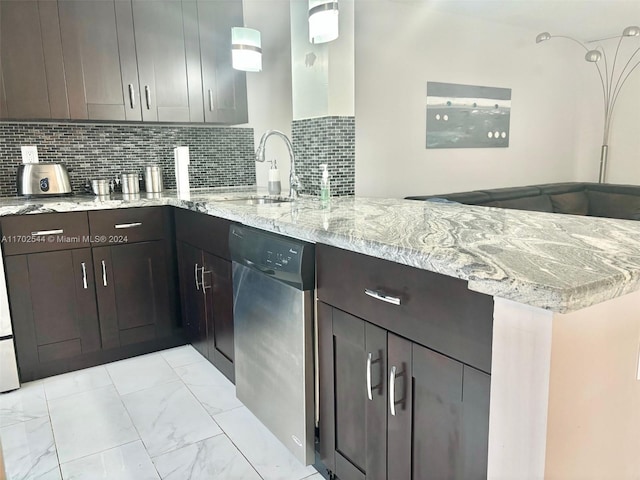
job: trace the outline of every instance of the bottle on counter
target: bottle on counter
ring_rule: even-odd
[[[320,198],[322,203],[325,204],[329,202],[331,194],[330,193],[330,182],[328,168],[328,164],[323,164],[319,166],[323,170],[320,185]]]
[[[269,169],[268,184],[268,193],[271,195],[280,195],[281,191],[281,184],[279,170],[278,170],[276,161],[275,159],[271,161],[271,168]]]

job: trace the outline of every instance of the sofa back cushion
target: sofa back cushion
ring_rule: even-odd
[[[583,190],[574,192],[552,195],[550,197],[553,207],[553,212],[560,213],[578,215],[587,215],[589,211],[589,200],[587,195]]]
[[[606,217],[624,219],[640,220],[640,196],[625,194],[603,192],[591,190],[587,190],[587,194],[589,199],[589,215],[600,217]]]
[[[553,212],[553,207],[549,195],[538,195],[534,196],[514,199],[507,199],[494,202],[496,207],[543,212]]]

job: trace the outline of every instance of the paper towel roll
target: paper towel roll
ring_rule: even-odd
[[[189,147],[181,146],[174,148],[175,167],[176,187],[179,194],[189,194],[190,188],[188,167],[190,162],[189,157]]]

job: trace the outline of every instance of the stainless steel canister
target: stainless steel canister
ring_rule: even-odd
[[[145,188],[146,192],[155,193],[162,192],[163,188],[162,175],[160,167],[157,165],[149,165],[145,167]]]
[[[121,176],[122,194],[132,194],[139,193],[139,177],[138,173],[123,173]]]
[[[109,179],[92,179],[91,182],[92,192],[96,195],[100,196],[109,195],[110,191],[109,184]]]

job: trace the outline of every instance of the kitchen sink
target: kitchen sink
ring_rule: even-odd
[[[255,196],[251,197],[246,197],[227,200],[223,200],[226,203],[238,205],[253,205],[274,204],[290,202],[293,201],[289,198],[283,197],[260,197]]]

